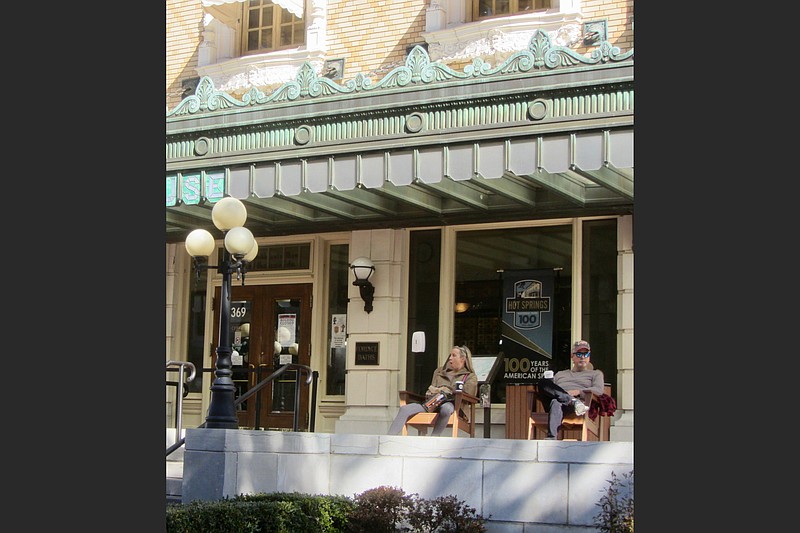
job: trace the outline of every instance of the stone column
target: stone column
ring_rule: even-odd
[[[611,427],[610,441],[633,441],[634,373],[634,261],[633,238],[633,215],[620,216],[618,227],[618,288],[617,333],[618,337],[617,374],[618,390],[613,392],[617,406],[614,423]]]
[[[363,256],[371,259],[376,269],[370,280],[375,288],[372,313],[366,313],[358,288],[352,285],[353,275],[349,276],[348,332],[347,345],[345,412],[335,424],[335,433],[384,434],[393,419],[398,403],[398,385],[400,369],[404,367],[405,350],[401,334],[405,327],[405,298],[402,292],[402,282],[405,262],[404,253],[407,234],[406,230],[380,230],[353,231],[350,248],[350,260]],[[355,357],[356,345],[360,342],[378,342],[378,365],[356,364]]]
[[[431,0],[430,5],[426,10],[426,26],[425,31],[428,32],[444,29],[446,28],[447,20],[446,2],[443,0]]]

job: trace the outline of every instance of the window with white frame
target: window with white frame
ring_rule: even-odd
[[[518,14],[530,13],[536,11],[548,10],[551,6],[551,0],[469,0],[471,7],[471,20],[479,20],[485,18]]]
[[[323,68],[325,57],[328,0],[201,0],[205,12],[203,38],[198,49],[198,61],[196,69],[198,76],[209,76],[213,81],[216,88],[237,96],[253,87],[276,85],[294,79],[299,68],[307,62],[320,72]]]
[[[582,32],[581,0],[431,0],[426,12],[426,30],[421,34],[428,46],[428,53],[433,61],[470,61],[476,57],[484,57],[492,63],[498,63],[515,51],[521,50],[527,47],[534,32],[540,30],[548,33],[555,45],[568,47],[577,45],[581,42]]]
[[[297,47],[305,43],[305,17],[299,17],[269,0],[251,0],[243,3],[242,14],[243,27],[242,36],[242,55],[267,52],[281,49]]]

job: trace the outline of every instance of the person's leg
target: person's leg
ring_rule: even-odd
[[[389,435],[400,435],[404,424],[412,415],[423,412],[425,411],[422,405],[418,403],[412,403],[401,406],[387,433]]]
[[[546,409],[550,402],[549,400],[556,399],[563,405],[567,405],[572,402],[573,398],[569,393],[551,380],[549,379],[543,379],[538,381],[538,393],[542,398],[542,402]]]
[[[440,407],[438,411],[438,415],[436,419],[432,433],[432,436],[441,436],[446,428],[451,415],[454,411],[454,404],[451,402],[445,402]]]
[[[550,401],[548,415],[548,429],[547,438],[556,438],[558,435],[558,430],[563,420],[563,407],[559,400],[554,398]]]

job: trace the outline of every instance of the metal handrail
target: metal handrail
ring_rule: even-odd
[[[238,406],[243,402],[258,392],[269,383],[290,369],[305,370],[307,375],[306,381],[306,385],[311,383],[315,373],[309,366],[295,363],[290,363],[280,367],[262,381],[237,398],[234,402],[234,407]],[[294,432],[298,430],[299,404],[299,387],[296,387],[295,394],[295,403],[293,427]],[[182,446],[185,442],[185,437],[179,439],[172,445],[166,449],[166,456],[168,456],[173,452]],[[206,427],[206,422],[197,427],[202,428]]]
[[[195,365],[191,362],[183,361],[168,360],[166,363],[166,372],[179,371],[178,380],[175,384],[176,388],[176,443],[180,437],[182,430],[182,414],[184,391],[185,384],[194,380],[196,373]],[[190,369],[190,373],[188,378],[184,381],[184,375],[186,367]],[[168,385],[174,384],[171,382],[167,382]],[[176,366],[178,368],[170,368]]]

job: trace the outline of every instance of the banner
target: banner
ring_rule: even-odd
[[[531,384],[536,382],[551,365],[553,348],[554,311],[555,307],[553,300],[555,292],[554,269],[509,270],[502,272],[502,320],[501,329],[502,351],[504,355],[504,366],[503,381],[507,384]]]

